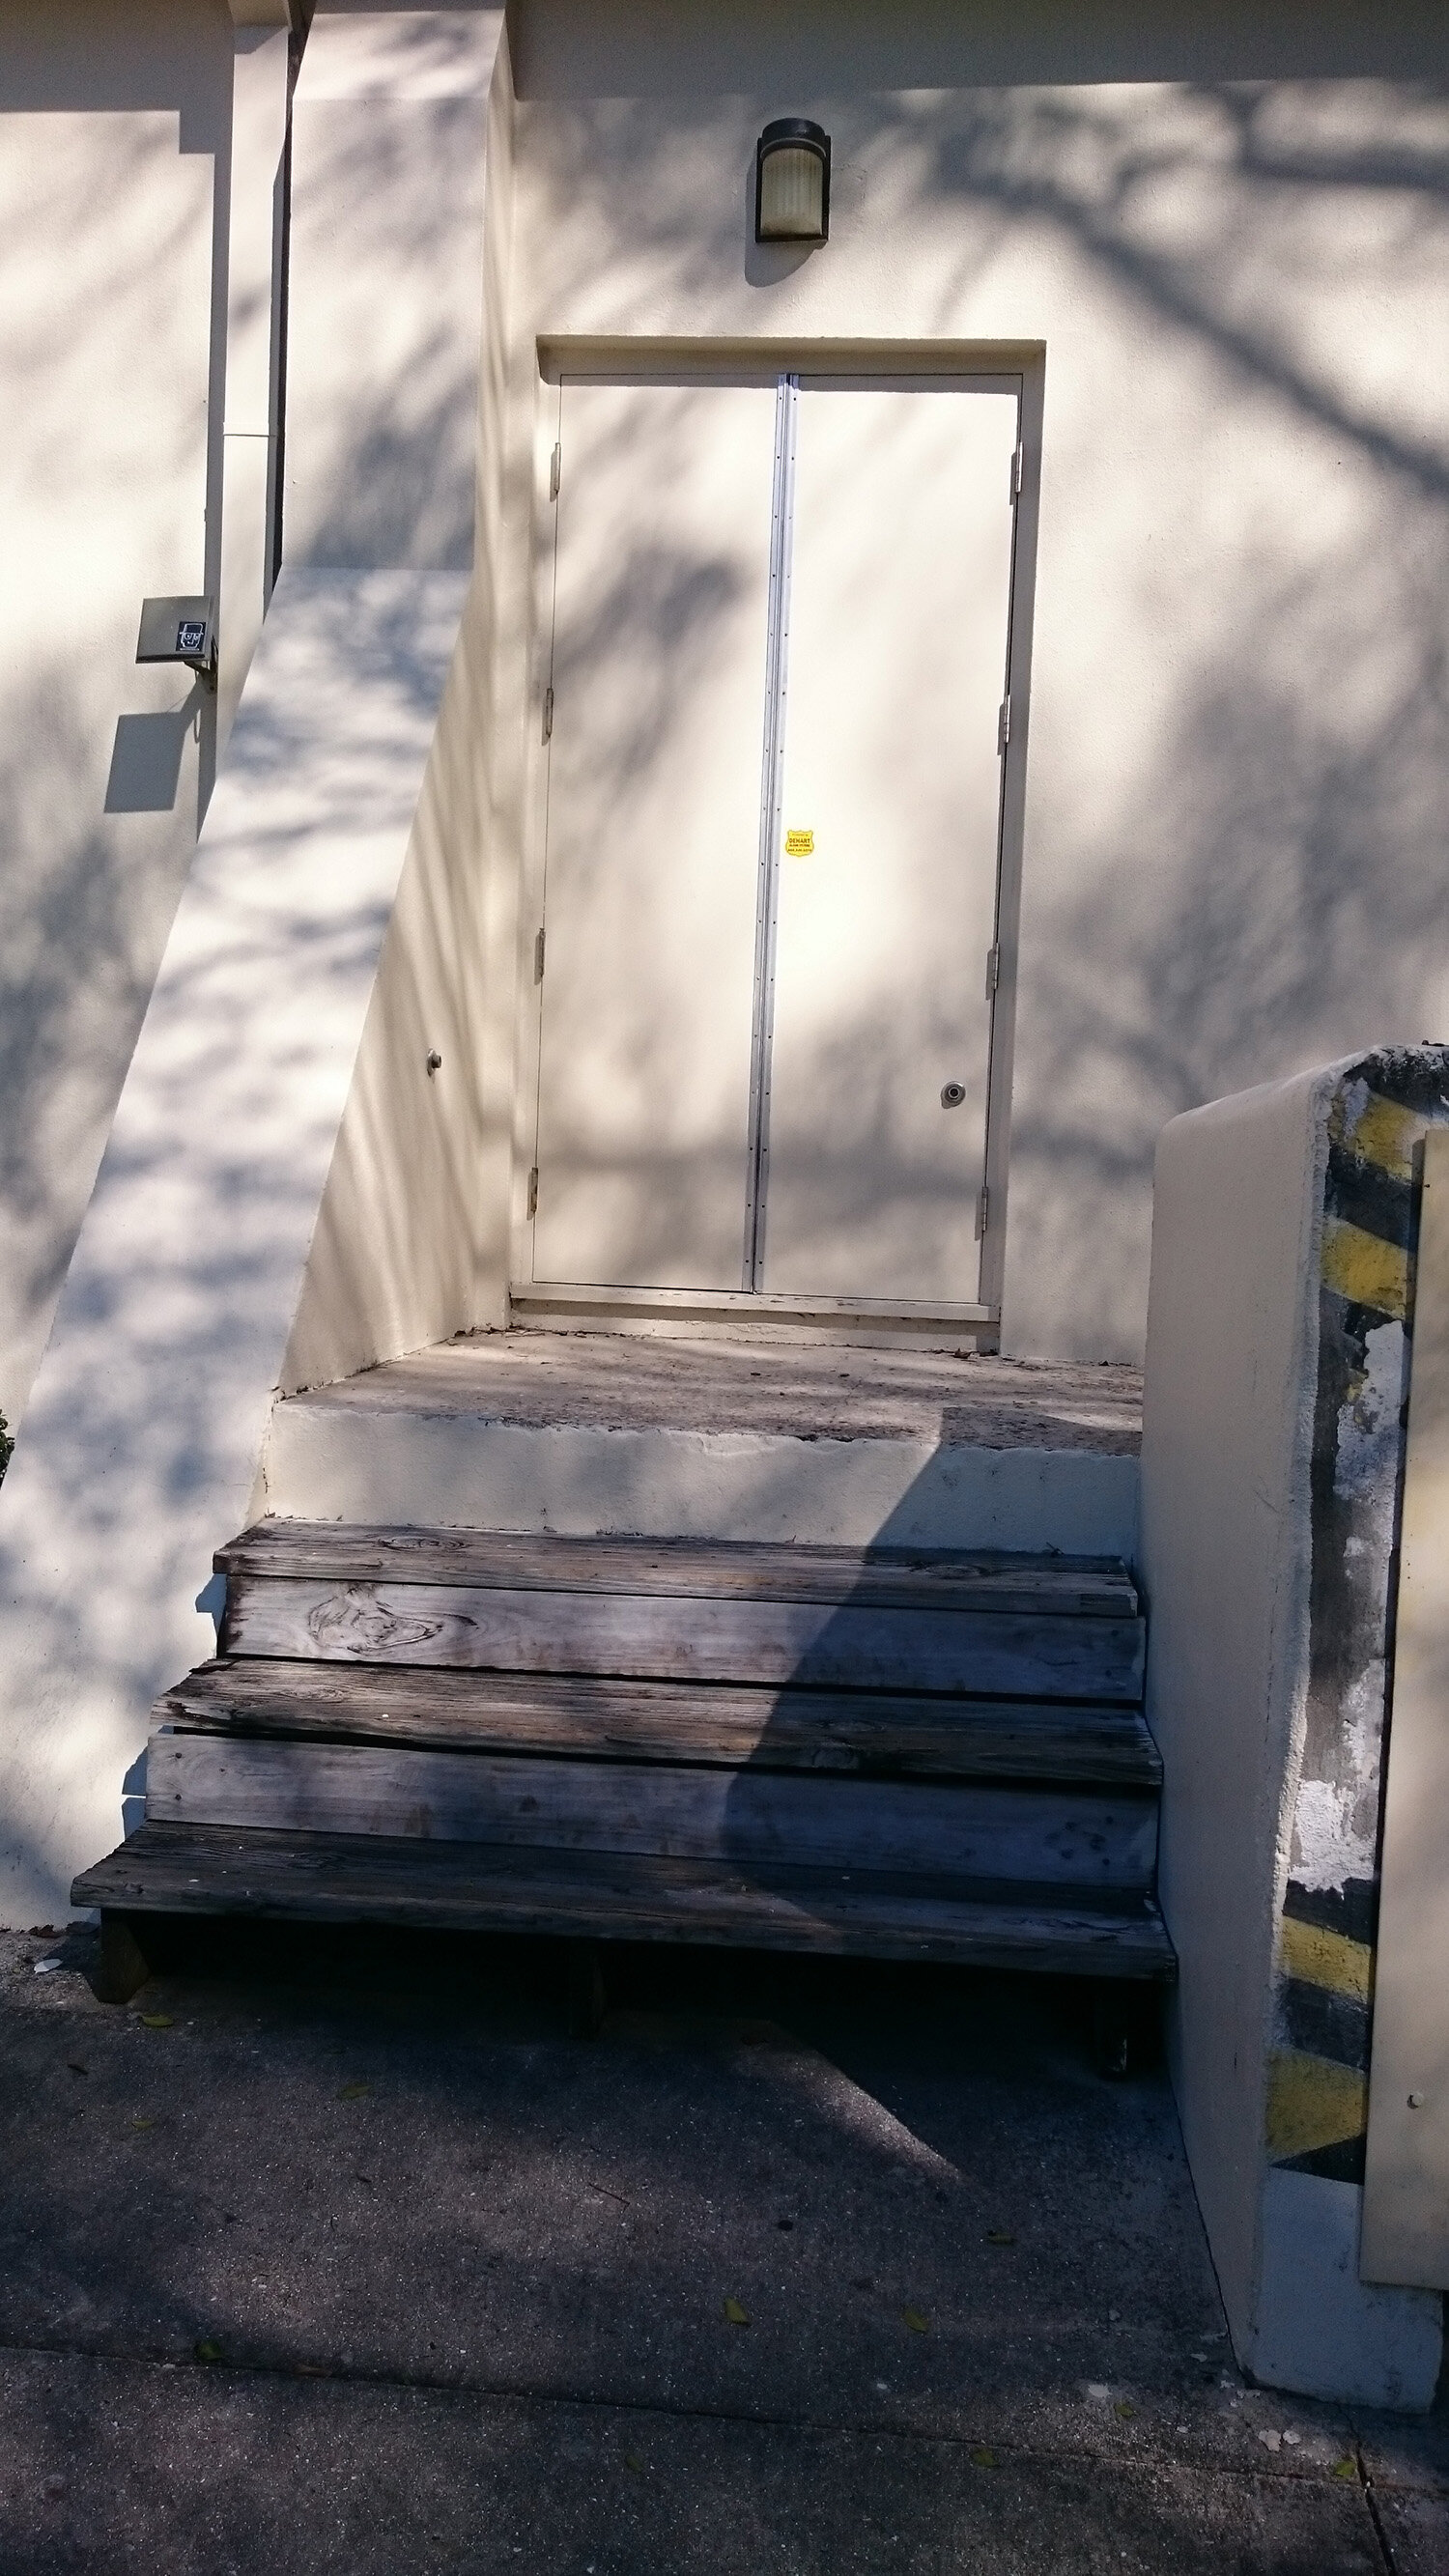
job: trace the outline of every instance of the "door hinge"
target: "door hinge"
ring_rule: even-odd
[[[988,951],[986,965],[986,994],[989,999],[994,996],[998,988],[1000,965],[1000,951],[999,944],[993,944]]]
[[[534,950],[534,981],[541,984],[544,974],[545,948],[545,929],[541,926],[536,935]]]
[[[1011,725],[1011,701],[1009,693],[1001,703],[999,714],[998,731],[998,753],[1004,754],[1010,741]]]
[[[527,1203],[526,1215],[530,1220],[536,1215],[538,1200],[539,1168],[536,1164],[531,1168],[528,1180]]]
[[[976,1236],[978,1240],[983,1239],[988,1229],[989,1211],[989,1188],[983,1185],[980,1191],[977,1206]]]
[[[561,477],[561,442],[556,442],[552,450],[550,466],[549,497],[551,501],[556,500],[560,491]]]
[[[1019,497],[1022,489],[1024,454],[1023,442],[1018,442],[1012,458],[1010,485],[1010,497],[1013,502]]]
[[[550,740],[553,728],[554,708],[554,691],[551,684],[545,688],[543,700],[542,741],[546,743]]]

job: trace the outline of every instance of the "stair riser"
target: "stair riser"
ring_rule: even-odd
[[[805,1603],[497,1590],[421,1584],[336,1584],[232,1577],[222,1643],[226,1653],[517,1671],[631,1675],[663,1679],[1135,1702],[1143,1690],[1144,1630],[1141,1620],[902,1611]]]
[[[1134,1557],[1138,1530],[1137,1458],[1028,1447],[980,1448],[907,1438],[816,1438],[666,1429],[533,1428],[489,1419],[474,1409],[441,1416],[292,1399],[273,1411],[265,1463],[267,1509],[278,1515],[362,1523],[441,1523],[537,1533],[689,1535],[705,1540],[870,1546],[886,1535],[899,1546],[1033,1550]]]
[[[1149,1796],[953,1785],[873,1784],[785,1775],[408,1751],[390,1747],[231,1742],[214,1736],[154,1736],[148,1758],[147,1819],[153,1822],[524,1845],[537,1849],[632,1853],[727,1863],[742,1872],[779,1863],[1121,1892],[1149,1890],[1156,1861],[1156,1801]]]
[[[156,1725],[248,1738],[383,1740],[416,1749],[554,1755],[836,1772],[868,1777],[997,1778],[1157,1790],[1161,1766],[1141,1712],[1129,1707],[779,1691],[728,1685],[482,1674],[465,1671],[255,1658],[208,1666],[172,1687],[155,1706]]]

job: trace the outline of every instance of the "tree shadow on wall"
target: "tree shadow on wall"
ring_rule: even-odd
[[[1031,320],[1043,280],[1093,331],[1095,378],[1084,390],[1048,358],[1044,542],[1075,572],[1083,613],[1037,626],[1013,1145],[1012,1259],[1039,1333],[1124,1352],[1135,1344],[1145,1292],[1152,1147],[1164,1121],[1185,1107],[1376,1040],[1432,1036],[1449,1008],[1440,854],[1449,837],[1449,690],[1441,604],[1449,583],[1449,454],[1422,349],[1449,267],[1449,87],[1442,81],[1191,81],[1174,90],[1133,87],[1125,37],[1104,87],[970,89],[900,98],[816,100],[837,133],[840,261],[876,206],[927,218],[914,255],[913,319],[942,334]],[[737,114],[685,101],[590,100],[559,70],[560,98],[532,130],[549,179],[544,294],[589,291],[601,322],[627,328],[631,306],[710,312],[736,260]],[[730,202],[711,217],[700,171],[717,171]],[[786,331],[808,312],[785,281],[777,308]],[[1375,312],[1374,332],[1344,331],[1346,308]]]

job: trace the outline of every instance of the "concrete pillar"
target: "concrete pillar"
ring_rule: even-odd
[[[337,567],[373,564],[457,570],[473,562],[478,478],[479,366],[483,321],[483,231],[489,100],[504,27],[502,9],[350,8],[321,0],[310,28],[294,99],[284,544],[287,561]]]
[[[275,561],[275,472],[279,419],[284,155],[286,138],[289,43],[287,0],[231,0],[235,31],[225,286],[225,360],[221,471],[217,756],[224,750],[265,613]]]
[[[1358,2262],[1379,1871],[1379,1820],[1412,1291],[1415,1148],[1430,1122],[1449,1120],[1449,1049],[1388,1049],[1212,1104],[1168,1124],[1157,1157],[1142,1470],[1142,1564],[1149,1606],[1148,1710],[1164,1759],[1161,1896],[1181,1965],[1171,2057],[1187,2148],[1240,2362],[1263,2383],[1341,2401],[1416,2410],[1431,2402],[1441,2355],[1441,2299],[1430,2290],[1365,2283]]]

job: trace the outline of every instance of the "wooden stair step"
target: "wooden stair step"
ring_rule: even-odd
[[[1149,1791],[992,1783],[859,1781],[817,1774],[422,1750],[383,1744],[292,1743],[199,1733],[161,1733],[150,1740],[146,1817],[155,1822],[530,1846],[573,1855],[594,1852],[693,1859],[750,1868],[793,1865],[884,1870],[905,1875],[1007,1880],[1025,1886],[1149,1890],[1156,1870],[1157,1800]]]
[[[156,1721],[205,1731],[300,1739],[331,1738],[528,1754],[586,1754],[597,1761],[665,1761],[889,1777],[1077,1780],[1157,1788],[1161,1759],[1140,1710],[1125,1706],[870,1695],[568,1676],[487,1675],[461,1670],[335,1664],[319,1660],[223,1658],[188,1675],[156,1702]]]
[[[1145,1647],[1141,1619],[1043,1617],[1030,1613],[651,1594],[556,1592],[471,1585],[230,1576],[221,1647],[227,1654],[315,1657],[343,1661],[856,1689],[1135,1702],[1141,1698]]]
[[[1148,1897],[1022,1903],[995,1885],[941,1887],[882,1874],[796,1868],[749,1874],[707,1863],[440,1843],[362,1836],[232,1830],[151,1823],[73,1883],[71,1904],[112,1914],[159,1912],[375,1923],[638,1941],[661,1939],[753,1948],[1166,1980],[1175,1974],[1175,1958],[1157,1907]]]
[[[214,1566],[230,1579],[419,1584],[481,1590],[646,1594],[1008,1612],[1044,1616],[1132,1619],[1140,1609],[1134,1582],[1120,1559],[884,1548],[863,1551],[819,1546],[712,1541],[550,1537],[456,1529],[350,1525],[277,1518],[259,1522],[217,1552]]]

